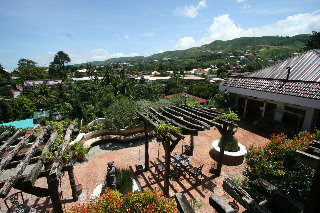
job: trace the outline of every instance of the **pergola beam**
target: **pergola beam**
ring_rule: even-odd
[[[157,112],[152,108],[150,108],[150,110],[152,113],[156,115],[161,119],[168,121],[174,125],[180,128],[182,133],[182,134],[186,135],[190,134],[191,135],[198,135],[198,131],[196,129],[192,129],[185,126],[181,124],[176,121],[169,118]]]
[[[3,141],[1,140],[10,134],[10,131],[8,130],[4,131],[0,136],[0,141]]]
[[[169,112],[169,111],[162,108],[160,108],[161,113],[166,116],[188,127],[189,128],[193,129],[197,131],[201,130],[201,131],[205,129],[206,128],[197,124],[195,124],[185,119],[184,120],[182,116],[179,117],[173,113]]]
[[[22,129],[19,129],[17,132],[6,141],[1,145],[0,150],[0,156],[2,156],[9,148],[10,150],[10,145],[14,142],[17,137],[20,136],[23,131]]]
[[[11,176],[10,179],[7,180],[4,185],[0,190],[0,196],[6,196],[9,192],[12,187],[12,185],[16,182],[18,178],[23,172],[29,163],[34,153],[38,147],[43,141],[43,138],[47,132],[47,131],[52,127],[48,126],[46,128],[42,130],[42,131],[28,151],[25,157],[16,168],[16,169]]]
[[[206,129],[210,129],[210,125],[209,125],[206,123],[196,118],[198,117],[194,116],[191,116],[179,111],[172,108],[165,107],[164,109],[169,112],[176,116],[180,116],[185,120],[192,123],[200,126],[201,128]]]
[[[54,177],[60,177],[61,164],[62,158],[64,156],[59,156],[54,162],[52,166],[51,171],[49,175],[49,176]],[[66,132],[63,142],[61,153],[64,153],[67,148],[69,144],[72,132],[75,126],[75,122],[71,123]],[[51,182],[53,182],[52,180]]]
[[[51,146],[54,142],[54,141],[58,135],[58,132],[56,131],[54,131],[51,135],[48,141],[43,149],[41,156],[41,157],[40,161],[39,159],[35,166],[27,177],[26,176],[25,182],[28,182],[33,186],[37,178],[40,173],[44,163],[45,163],[45,156],[43,155],[49,151]]]

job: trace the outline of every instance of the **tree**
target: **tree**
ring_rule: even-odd
[[[41,79],[45,78],[46,74],[44,68],[38,67],[36,62],[32,61],[33,60],[25,59],[23,58],[18,61],[18,71],[19,71],[18,75],[21,80],[28,80],[37,79]]]
[[[50,63],[49,70],[49,74],[52,76],[63,78],[66,78],[67,76],[67,72],[65,68],[65,64],[71,62],[71,60],[67,53],[62,52],[64,51],[58,51],[54,58],[54,61]]]
[[[12,80],[10,74],[4,70],[1,64],[0,65],[0,87],[6,86],[11,83]]]
[[[304,50],[316,49],[320,49],[320,32],[317,32],[313,31],[312,34],[307,41],[305,45]]]
[[[165,90],[165,94],[168,95],[181,93],[186,91],[185,84],[182,79],[181,79],[178,77],[171,77],[166,84]]]
[[[37,63],[31,60],[22,58],[22,60],[21,58],[18,62],[18,69],[20,69],[27,66],[36,66]]]

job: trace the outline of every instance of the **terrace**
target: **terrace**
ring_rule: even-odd
[[[242,173],[245,167],[245,163],[237,166],[230,166],[224,165],[222,168],[222,175],[218,177],[210,172],[212,164],[217,163],[210,157],[210,152],[212,148],[212,141],[221,138],[219,131],[212,127],[210,129],[200,132],[194,139],[194,155],[189,157],[191,165],[197,167],[204,164],[203,172],[204,178],[196,185],[195,180],[184,175],[180,179],[172,178],[170,181],[169,192],[169,196],[173,197],[176,193],[180,192],[186,195],[189,200],[196,199],[204,204],[198,211],[205,212],[212,212],[213,208],[209,204],[209,197],[213,191],[227,200],[231,200],[222,189],[222,183],[225,177],[238,178],[242,178]],[[74,172],[76,184],[82,184],[82,193],[79,197],[79,201],[73,202],[68,174],[66,172],[61,180],[59,188],[63,209],[67,210],[82,202],[88,201],[95,188],[104,181],[107,170],[107,163],[114,160],[114,165],[118,168],[129,168],[135,173],[135,166],[144,163],[144,153],[145,145],[138,145],[142,143],[137,143],[137,146],[122,149],[108,152],[96,155],[82,163],[76,163],[74,166]],[[160,143],[153,139],[149,144],[149,151],[150,171],[144,172],[136,177],[141,185],[142,190],[151,189],[157,189],[163,192],[164,178],[156,176],[154,165],[164,161],[165,152]],[[252,146],[264,146],[269,140],[240,128],[235,135],[239,142],[247,147]],[[36,209],[41,212],[46,212],[51,210],[52,206],[50,198],[39,198],[29,194],[24,193],[24,197],[28,201],[28,205]],[[182,153],[182,146],[190,144],[190,136],[186,136],[172,151],[172,155]],[[42,187],[47,187],[47,182],[45,178],[40,178],[36,181],[35,186]],[[6,210],[5,204],[1,200],[1,209]],[[12,189],[9,194],[15,193],[18,190]]]

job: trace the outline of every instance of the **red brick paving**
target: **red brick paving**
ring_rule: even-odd
[[[194,138],[195,147],[194,151],[194,155],[190,157],[190,161],[193,166],[199,166],[204,164],[203,172],[206,177],[196,188],[194,185],[194,181],[187,178],[177,181],[171,179],[170,196],[174,196],[174,193],[179,192],[185,193],[188,199],[194,198],[202,201],[204,205],[196,212],[214,212],[213,208],[209,205],[209,197],[212,191],[230,201],[230,197],[222,190],[223,175],[220,177],[216,177],[208,172],[211,167],[211,164],[216,162],[209,155],[212,141],[220,138],[219,132],[213,128],[209,130],[199,132],[199,135]],[[93,156],[91,160],[80,164],[75,165],[75,171],[76,182],[82,184],[83,188],[83,193],[89,198],[96,186],[103,182],[107,171],[107,162],[114,161],[115,166],[119,168],[133,168],[137,164],[144,163],[144,145],[133,147],[105,153],[99,155]],[[235,135],[239,142],[247,147],[252,146],[264,146],[269,140],[240,128]],[[66,172],[61,181],[60,189],[63,208],[67,210],[81,202],[85,201],[72,202],[71,190],[67,173]],[[145,172],[137,177],[143,189],[151,188],[161,190],[164,181],[159,181],[154,175],[154,168],[151,168],[151,172]],[[51,212],[51,201],[47,198],[40,198],[24,193],[25,198],[29,200],[28,204],[32,207],[37,208],[38,212]],[[150,161],[157,162],[158,154],[159,149],[160,160],[164,161],[164,151],[161,145],[157,142],[150,142],[149,149]],[[221,169],[226,176],[242,178],[242,173],[246,165],[244,163],[238,166],[228,166],[224,165]],[[186,138],[177,145],[172,154],[181,154],[181,146],[190,143],[190,137],[186,135]],[[36,182],[36,186],[46,187],[46,181],[44,177]],[[7,210],[2,200],[0,203],[1,210]],[[12,189],[10,194],[17,190]],[[140,152],[140,161],[139,158],[139,150]]]

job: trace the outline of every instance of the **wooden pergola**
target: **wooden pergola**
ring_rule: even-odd
[[[9,193],[12,188],[20,190],[27,193],[32,194],[38,197],[50,197],[52,202],[54,212],[62,213],[63,212],[60,198],[58,190],[59,181],[64,171],[68,172],[73,197],[74,201],[78,200],[77,186],[74,177],[72,161],[64,162],[60,156],[56,156],[54,162],[46,162],[45,155],[50,149],[58,135],[58,131],[54,131],[51,135],[49,134],[50,126],[44,126],[36,125],[28,136],[21,137],[23,130],[21,129],[16,132],[11,136],[9,131],[3,132],[0,136],[0,143],[1,141],[0,152],[1,159],[0,166],[0,176],[6,169],[15,168],[8,179],[0,181],[0,197],[5,198]],[[62,152],[68,149],[70,139],[76,123],[71,123],[65,133],[62,143]],[[46,177],[48,188],[43,188],[35,186],[36,179]],[[27,166],[33,163],[34,165],[30,173],[23,174]],[[7,140],[3,141],[4,138],[8,138]],[[11,145],[16,144],[15,147]]]
[[[193,153],[194,145],[194,136],[198,136],[198,131],[202,131],[208,129],[213,126],[217,128],[222,136],[221,139],[222,144],[218,160],[218,164],[216,172],[220,176],[225,146],[224,142],[227,135],[233,134],[233,129],[230,122],[223,120],[214,121],[221,113],[213,109],[207,108],[201,106],[192,108],[185,105],[179,105],[181,106],[164,107],[159,109],[159,113],[150,107],[149,112],[145,111],[144,113],[138,112],[139,118],[144,122],[145,134],[145,170],[149,170],[149,159],[148,148],[149,136],[148,136],[150,129],[156,130],[157,125],[161,122],[169,122],[173,125],[180,128],[180,132],[173,132],[168,134],[165,139],[160,139],[165,150],[165,167],[164,190],[164,195],[169,196],[169,186],[170,164],[171,153],[174,149],[181,139],[185,138],[185,135],[191,135],[190,145],[191,153]]]

